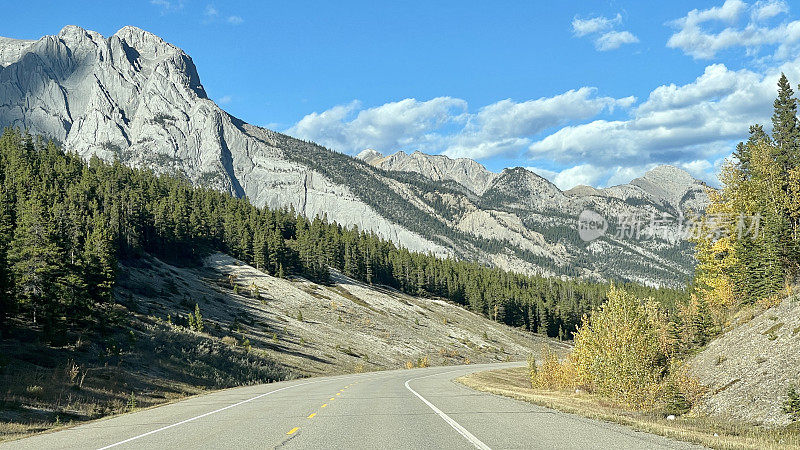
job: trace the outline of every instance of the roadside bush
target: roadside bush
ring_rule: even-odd
[[[417,363],[417,367],[424,368],[429,367],[429,359],[427,355],[424,356],[418,359]]]
[[[533,385],[533,381],[535,378],[537,374],[537,365],[535,356],[533,354],[529,354],[527,358],[529,377],[531,380],[532,385]]]
[[[651,300],[641,301],[625,291],[612,286],[609,291],[607,302],[589,318],[584,318],[583,323],[575,335],[575,346],[570,359],[574,365],[577,375],[577,382],[623,405],[637,409],[653,409],[663,401],[666,388],[666,377],[670,355],[666,322],[661,315],[656,304]]]
[[[555,352],[548,345],[543,345],[541,352],[541,366],[538,366],[533,358],[529,358],[528,362],[531,375],[531,384],[533,388],[553,390],[571,388],[576,385],[577,377],[575,367],[569,357],[562,363]]]

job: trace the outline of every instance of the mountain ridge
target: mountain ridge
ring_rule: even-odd
[[[185,52],[147,31],[127,25],[108,38],[76,26],[66,26],[59,34],[34,41],[0,40],[0,126],[17,126],[55,139],[87,159],[94,156],[164,173],[178,173],[196,184],[250,199],[254,204],[274,208],[291,208],[309,217],[322,216],[348,227],[357,226],[412,250],[466,259],[525,273],[640,281],[660,285],[679,285],[690,272],[691,253],[688,247],[670,248],[663,241],[654,244],[620,240],[607,236],[589,245],[577,239],[577,213],[586,208],[606,214],[621,212],[646,215],[658,212],[681,213],[682,203],[661,201],[658,182],[627,188],[626,193],[599,197],[569,197],[546,179],[518,167],[495,174],[473,160],[418,153],[389,155],[367,152],[373,164],[270,130],[253,126],[225,112],[207,97],[195,65]],[[615,257],[600,256],[613,248]]]

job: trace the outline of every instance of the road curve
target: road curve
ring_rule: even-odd
[[[501,397],[472,390],[452,381],[456,377],[472,372],[513,366],[519,363],[506,363],[389,371],[298,380],[224,390],[166,405],[97,421],[0,445],[4,449],[83,448],[347,448],[436,449],[567,448],[585,449],[592,448],[694,448],[689,444],[637,431],[618,425],[596,421]]]

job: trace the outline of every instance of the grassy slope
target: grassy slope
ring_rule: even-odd
[[[446,302],[408,296],[389,289],[365,285],[335,274],[333,286],[320,286],[301,279],[287,280],[270,277],[227,256],[218,253],[207,259],[204,267],[176,267],[150,257],[122,264],[116,295],[119,303],[102,331],[64,336],[63,344],[55,346],[40,342],[39,334],[21,322],[0,344],[0,440],[156,404],[212,389],[305,376],[388,369],[422,364],[439,365],[523,359],[545,342],[562,347],[566,346],[501,325]],[[188,329],[186,317],[197,303],[206,322],[203,334]],[[251,286],[257,285],[262,299],[253,298]]]

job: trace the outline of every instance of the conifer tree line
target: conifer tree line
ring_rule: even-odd
[[[778,95],[774,102],[772,118],[772,133],[768,134],[760,124],[751,126],[748,141],[738,144],[732,159],[723,167],[720,176],[722,189],[711,193],[711,203],[703,220],[706,233],[696,241],[696,251],[698,263],[695,279],[695,287],[704,304],[713,309],[729,309],[779,295],[795,280],[800,259],[800,127],[797,116],[798,101],[786,76],[782,74],[778,83]]]
[[[594,282],[527,276],[490,268],[477,263],[438,258],[431,255],[411,252],[358,227],[347,228],[319,217],[310,220],[290,209],[257,208],[248,202],[213,190],[194,187],[185,178],[126,167],[119,162],[107,163],[94,156],[87,163],[74,153],[66,153],[54,144],[13,129],[6,129],[0,140],[0,321],[16,318],[56,332],[65,327],[86,325],[99,318],[112,302],[117,261],[152,254],[174,264],[194,264],[212,251],[223,251],[277,277],[299,275],[319,283],[330,283],[330,268],[363,282],[390,286],[408,294],[444,298],[497,321],[555,337],[570,338],[582,318],[605,300],[608,285]],[[630,284],[624,286],[632,292],[672,304],[679,293]]]

